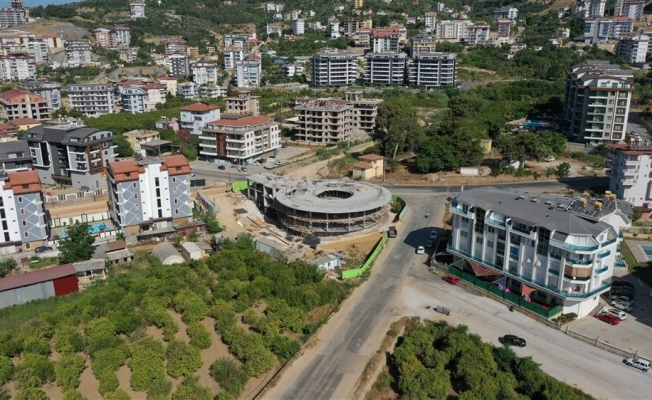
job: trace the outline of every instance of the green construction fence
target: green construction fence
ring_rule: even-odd
[[[235,192],[240,192],[248,189],[248,181],[234,181],[232,184],[232,191]]]
[[[401,197],[394,195],[392,195],[392,202],[395,202],[399,204],[399,210],[397,210],[397,215],[395,219],[395,221],[401,221],[402,219],[405,215],[407,211],[407,205],[405,201]]]
[[[378,241],[370,253],[365,260],[362,266],[356,269],[342,271],[342,279],[347,279],[361,276],[373,263],[376,259],[386,244],[388,240],[387,234],[383,234],[382,238]]]
[[[500,289],[496,286],[488,282],[483,281],[470,274],[464,272],[453,266],[449,266],[448,273],[472,284],[494,295],[535,313],[546,318],[550,318],[562,312],[562,306],[557,306],[550,309],[546,309],[535,303],[529,302],[519,296],[512,293],[508,293]]]

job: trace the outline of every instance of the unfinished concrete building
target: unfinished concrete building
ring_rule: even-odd
[[[275,214],[282,226],[290,233],[304,237],[330,237],[354,233],[363,233],[379,227],[389,219],[391,194],[386,188],[366,182],[334,180],[311,180],[286,177],[269,173],[263,173],[249,176],[247,195],[264,213]]]

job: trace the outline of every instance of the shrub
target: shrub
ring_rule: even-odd
[[[235,397],[236,397],[241,393],[245,386],[248,378],[247,374],[232,360],[225,358],[220,358],[213,363],[210,368],[210,374],[213,379],[218,382],[225,392]]]
[[[88,400],[87,398],[83,396],[76,390],[69,390],[65,392],[63,397],[62,400]]]
[[[263,346],[253,346],[248,349],[245,359],[245,364],[244,368],[248,375],[258,377],[274,368],[276,363],[276,359],[272,353]]]
[[[17,392],[13,398],[15,400],[49,400],[49,397],[39,388],[30,387],[32,388],[21,389]]]
[[[182,320],[186,323],[198,322],[204,318],[210,310],[204,301],[197,293],[187,290],[182,290],[173,298],[173,306],[176,311],[182,314]]]
[[[12,377],[14,368],[11,359],[5,356],[0,356],[0,387],[9,381]]]
[[[54,365],[55,376],[57,385],[61,387],[65,390],[76,389],[79,385],[79,378],[86,366],[85,358],[80,355],[64,355]]]
[[[197,323],[192,323],[187,326],[187,332],[190,339],[190,344],[200,349],[206,349],[210,347],[212,342],[210,334],[208,330],[200,323],[196,322]]]
[[[298,342],[287,337],[278,334],[274,334],[269,340],[269,345],[268,347],[274,354],[283,359],[288,360],[294,356],[299,350],[301,346]]]
[[[157,380],[165,378],[165,368],[163,363],[165,358],[165,349],[162,343],[151,338],[146,338],[137,341],[131,347],[132,356],[129,365],[132,372],[130,383],[133,390],[138,391],[144,391],[148,390],[153,382]]]
[[[153,382],[152,383],[147,393],[147,400],[158,399],[167,399],[172,389],[172,383],[168,379],[162,378],[164,379],[158,379]]]
[[[24,353],[30,353],[39,354],[44,356],[48,356],[51,352],[50,344],[48,339],[44,338],[29,336],[25,338],[23,343]]]
[[[168,375],[174,378],[178,378],[182,376],[189,376],[202,366],[202,360],[199,350],[195,347],[183,342],[177,341],[172,341],[168,346],[166,351],[167,365],[167,369]]]
[[[184,379],[177,389],[177,390],[172,396],[172,400],[186,400],[190,399],[197,400],[212,400],[213,396],[210,390],[201,386],[198,381],[198,378],[194,376],[189,376]]]
[[[26,353],[23,357],[17,368],[20,371],[30,371],[30,374],[38,380],[41,384],[55,381],[55,376],[54,367],[53,365],[46,356],[30,353]]]
[[[115,391],[119,386],[119,381],[116,376],[114,372],[106,370],[100,373],[99,376],[96,374],[97,379],[98,379],[100,384],[99,384],[98,392],[104,396]]]
[[[104,396],[104,400],[131,400],[130,396],[122,389],[118,388],[118,389]]]
[[[68,325],[63,325],[56,330],[54,336],[54,347],[57,352],[64,354],[70,354],[83,351],[85,343],[84,342],[84,338],[77,327]]]

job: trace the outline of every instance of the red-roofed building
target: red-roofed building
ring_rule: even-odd
[[[203,128],[200,138],[200,155],[208,160],[223,160],[241,165],[248,164],[259,159],[262,154],[272,151],[280,147],[280,137],[279,124],[271,118],[263,116],[249,116],[240,118],[227,118],[210,122]]]
[[[202,103],[194,103],[180,108],[180,128],[189,130],[193,134],[197,135],[201,134],[203,128],[208,122],[218,120],[220,119],[220,108],[214,105]]]
[[[48,228],[38,172],[34,170],[5,173],[2,169],[0,176],[0,254],[7,254],[40,246],[46,243],[48,238]]]
[[[358,157],[359,162],[353,165],[352,178],[355,179],[368,180],[382,177],[384,173],[384,157],[374,154],[370,154],[364,155]]]
[[[190,179],[191,169],[187,159],[182,155],[159,157],[150,157],[139,159],[130,159],[122,161],[109,163],[107,170],[107,181],[109,188],[109,212],[113,221],[125,234],[154,235],[166,235],[174,232],[174,225],[187,223],[192,215],[192,203],[190,199]]]
[[[62,296],[70,293],[79,291],[77,276],[77,270],[73,264],[62,265],[38,270],[11,276],[0,279],[0,308],[5,308],[15,305],[24,304],[32,301],[45,299],[56,296]]]
[[[50,110],[46,99],[25,89],[12,89],[0,94],[0,102],[1,112],[0,117],[5,118],[10,121],[19,118],[29,118],[39,120],[46,120],[50,118]]]

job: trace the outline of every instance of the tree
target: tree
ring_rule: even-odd
[[[245,386],[248,378],[247,374],[232,360],[224,358],[219,358],[210,367],[210,376],[217,381],[224,390],[230,395],[236,397],[241,393]]]
[[[121,135],[117,135],[115,138],[116,150],[118,157],[130,157],[134,155],[134,151],[128,141],[125,137]]]
[[[206,316],[209,310],[209,309],[205,302],[197,293],[187,290],[182,290],[173,298],[173,306],[176,311],[182,314],[182,320],[186,323],[198,322]]]
[[[104,396],[104,400],[131,400],[129,394],[119,387],[118,389],[112,392],[107,394]]]
[[[53,382],[55,379],[54,367],[51,361],[45,356],[32,353],[27,353],[22,358],[17,367],[17,371],[28,371],[28,376],[33,376],[42,384],[48,382]]]
[[[210,390],[201,386],[198,381],[197,377],[193,375],[185,378],[182,383],[178,387],[176,392],[172,396],[172,400],[185,400],[189,399],[198,400],[212,400],[213,396]]]
[[[44,393],[42,389],[33,387],[31,388],[27,388],[19,390],[13,398],[15,400],[49,400],[49,397]]]
[[[66,237],[60,240],[60,244],[58,248],[61,252],[60,261],[61,264],[73,263],[90,259],[93,252],[93,248],[92,246],[95,241],[95,237],[89,232],[89,225],[85,222],[77,222],[73,225],[66,228]]]
[[[62,400],[88,400],[87,398],[82,395],[76,390],[69,390],[65,392],[63,397]]]
[[[74,355],[64,355],[54,364],[54,369],[57,385],[61,387],[65,390],[69,390],[76,389],[79,385],[79,378],[86,366],[85,358],[80,355],[76,354]]]
[[[189,376],[202,366],[202,360],[201,355],[198,349],[184,342],[176,341],[176,340],[169,343],[166,351],[167,365],[167,371],[169,376],[176,378]]]
[[[165,348],[161,342],[151,338],[145,338],[134,342],[131,348],[132,357],[128,363],[132,372],[130,381],[131,387],[136,391],[147,391],[157,379],[161,379],[165,377],[165,369],[164,365],[165,353]]]
[[[12,376],[14,367],[10,358],[5,356],[0,356],[0,386],[4,385],[5,383],[9,382]]]
[[[556,169],[556,174],[558,178],[566,178],[570,175],[570,171],[571,167],[569,163],[564,162],[564,163],[559,164]]]
[[[197,322],[188,324],[187,329],[188,336],[190,337],[190,345],[197,347],[199,349],[206,349],[210,347],[212,342],[210,334],[206,328],[201,324],[201,323]]]
[[[68,325],[63,325],[56,330],[54,336],[54,347],[57,352],[64,354],[71,354],[79,352],[83,350],[85,345],[84,338],[79,330],[76,326]]]
[[[7,258],[7,259],[0,260],[0,278],[4,277],[9,273],[16,268],[17,264],[15,259],[11,258]]]

